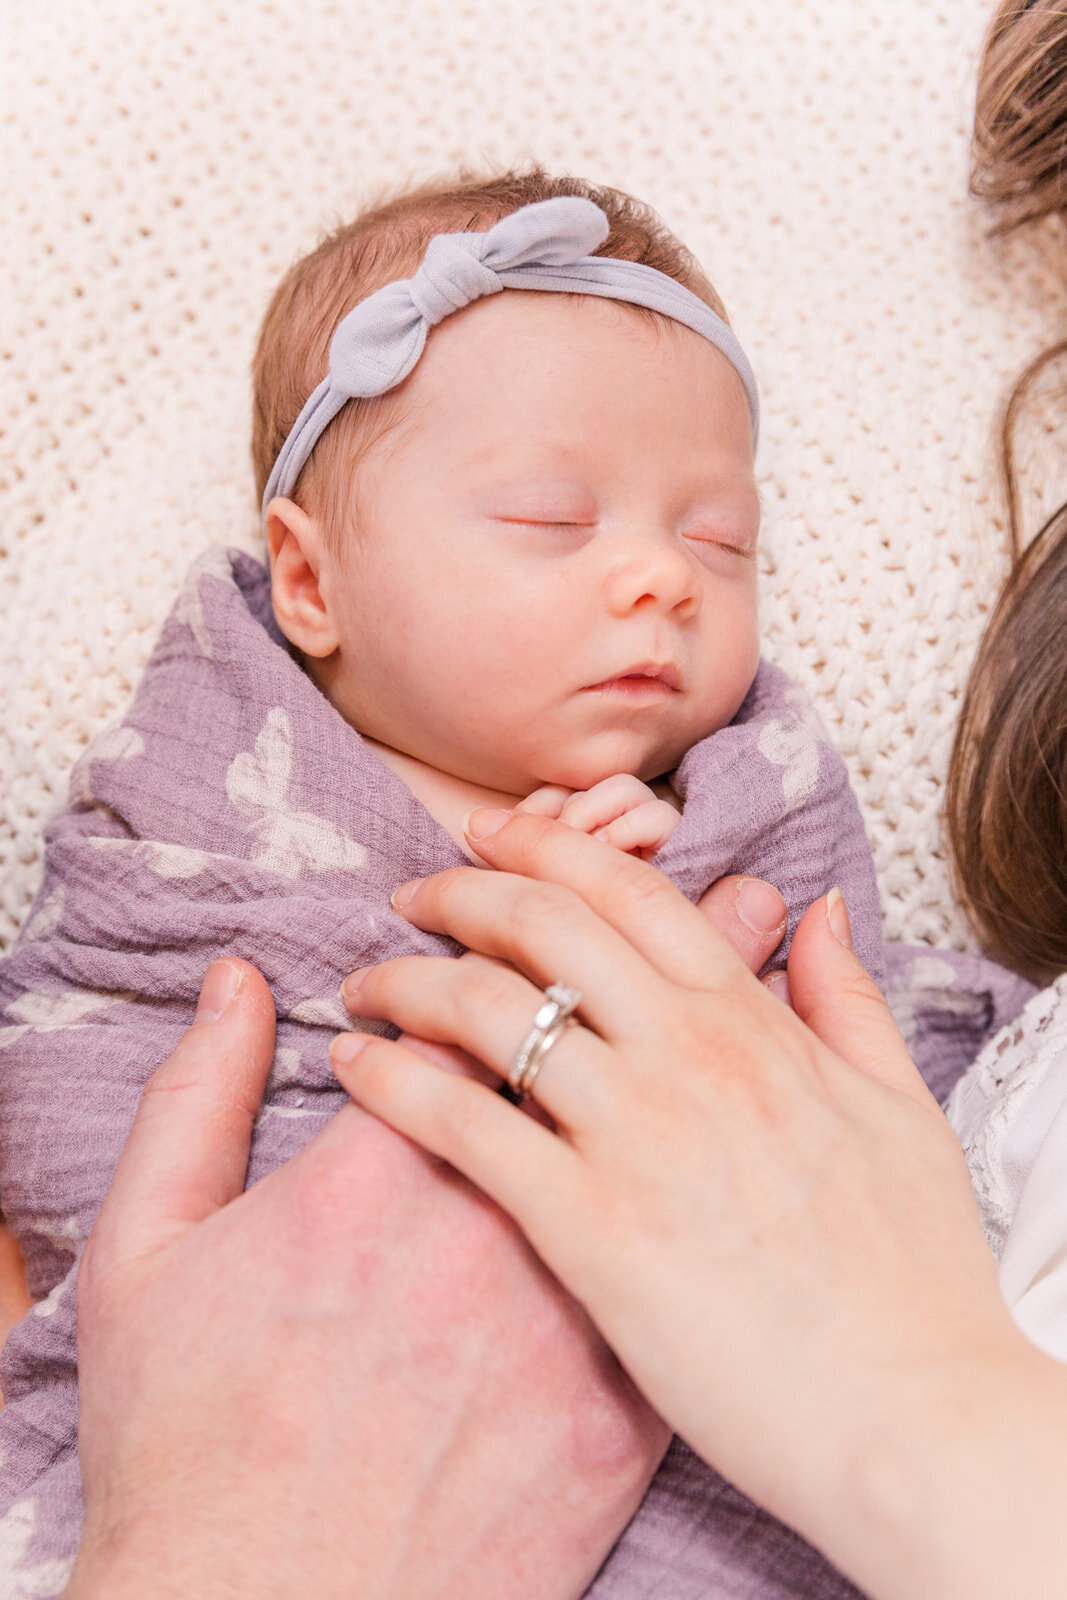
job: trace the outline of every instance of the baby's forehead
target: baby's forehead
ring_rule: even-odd
[[[688,336],[707,346],[708,341],[670,316],[641,305],[599,294],[509,288],[484,296],[429,330],[426,349],[456,340],[463,334],[495,339],[529,332],[547,340],[576,341],[584,334],[621,339],[653,338],[664,335]]]
[[[459,492],[466,500],[505,491],[538,499],[534,510],[564,521],[583,519],[590,507],[632,491],[641,498],[655,486],[665,500],[694,502],[726,485],[744,499],[753,483],[751,426],[744,386],[729,361],[699,335],[662,317],[637,317],[631,308],[600,301],[591,306],[580,298],[507,291],[450,318],[430,335],[423,360],[399,387],[367,405],[367,430],[340,467],[357,497],[409,498],[424,491],[438,494],[441,508]]]
[[[717,387],[727,380],[746,404],[743,385],[731,363],[711,342],[674,319],[642,307],[602,297],[521,290],[508,290],[481,299],[430,330],[422,358],[400,389],[413,397],[424,396],[453,406],[480,389],[493,387],[501,398],[532,389],[567,389],[575,384],[644,386],[652,378],[660,388]]]
[[[411,406],[411,422],[439,425],[451,418],[458,430],[465,420],[494,434],[512,411],[518,424],[551,434],[568,425],[598,426],[602,418],[614,418],[619,427],[654,424],[661,415],[686,431],[730,414],[732,427],[751,451],[751,424],[744,386],[732,363],[709,340],[673,319],[639,307],[599,297],[508,290],[477,302],[431,331],[422,360],[397,393]]]

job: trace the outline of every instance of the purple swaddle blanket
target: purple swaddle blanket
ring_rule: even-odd
[[[70,804],[48,828],[44,883],[14,952],[0,968],[0,1180],[6,1217],[21,1242],[37,1304],[6,1342],[0,1377],[7,1403],[0,1415],[0,1593],[43,1600],[61,1592],[77,1544],[82,1510],[76,1444],[75,1282],[78,1256],[106,1189],[145,1080],[188,1026],[207,963],[227,951],[255,962],[271,984],[278,1014],[277,1053],[252,1142],[250,1184],[301,1148],[347,1100],[328,1066],[328,1041],[351,1022],[339,999],[338,984],[351,969],[405,953],[456,953],[454,944],[412,928],[392,911],[388,897],[400,882],[463,862],[457,845],[304,675],[272,621],[266,571],[245,554],[213,550],[197,561],[165,627],[128,715],[92,743],[72,775]],[[879,980],[884,976],[878,903],[870,854],[844,768],[803,696],[780,671],[763,663],[737,720],[688,752],[674,778],[684,815],[656,862],[693,901],[724,872],[753,872],[779,885],[790,908],[790,933],[807,904],[836,882],[847,895],[858,953]],[[709,1596],[834,1600],[857,1592],[794,1533],[757,1508],[675,1440],[641,1507],[588,1592],[598,1600],[702,1600]],[[978,962],[954,999],[954,964],[948,959],[915,979],[904,964],[904,1006],[918,1053],[931,1038],[930,1063],[943,1093],[988,1032],[1027,997],[1010,979],[991,999]]]

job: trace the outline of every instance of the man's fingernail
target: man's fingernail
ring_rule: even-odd
[[[199,1024],[214,1022],[222,1016],[238,991],[244,978],[244,970],[231,961],[223,959],[215,962],[208,968],[201,988],[194,1023]]]
[[[762,980],[766,988],[778,999],[787,1005],[791,1005],[791,997],[789,983],[787,974],[781,970],[769,974]]]
[[[745,877],[738,885],[736,901],[738,916],[751,931],[761,935],[784,932],[787,920],[787,909],[781,895],[769,884],[759,879]]]
[[[408,882],[400,886],[391,897],[391,903],[398,912],[413,899],[423,881],[419,878]]]
[[[357,999],[362,988],[367,969],[358,969],[346,977],[341,986],[342,996],[346,1003],[353,1004]]]
[[[332,1041],[329,1052],[331,1061],[335,1067],[343,1068],[351,1065],[370,1042],[370,1035],[353,1032],[340,1034]]]
[[[837,940],[848,949],[852,950],[852,938],[850,920],[846,904],[840,888],[834,887],[829,892],[826,899],[826,910],[827,920],[831,931]]]
[[[485,838],[499,830],[510,818],[512,813],[506,810],[479,808],[468,814],[463,825],[466,836],[477,841]]]

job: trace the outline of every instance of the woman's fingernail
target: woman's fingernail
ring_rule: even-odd
[[[216,1021],[222,1016],[237,993],[244,978],[244,970],[233,962],[223,959],[213,963],[208,969],[201,988],[194,1020],[197,1025]]]
[[[752,931],[761,935],[784,932],[787,920],[787,909],[781,895],[769,884],[757,878],[743,878],[738,886],[736,900],[737,912],[743,923]]]
[[[788,976],[784,971],[777,971],[769,974],[762,980],[766,988],[778,999],[788,1006],[792,1004]]]
[[[829,892],[826,899],[826,916],[831,931],[837,940],[848,949],[852,950],[852,940],[850,920],[846,904],[840,888],[834,887]]]
[[[468,814],[463,825],[466,836],[477,841],[485,838],[499,830],[510,818],[512,813],[506,810],[483,808],[478,808]]]
[[[367,969],[358,969],[346,977],[341,986],[342,996],[346,1003],[351,1004],[355,1002],[362,988]]]
[[[348,1067],[354,1062],[370,1041],[370,1035],[357,1032],[339,1034],[330,1044],[330,1058],[335,1067]]]
[[[424,879],[419,878],[408,882],[400,886],[391,897],[391,903],[398,912],[413,899]]]

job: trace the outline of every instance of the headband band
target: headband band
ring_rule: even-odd
[[[755,442],[760,410],[754,373],[733,331],[707,304],[675,279],[641,263],[592,255],[611,230],[604,212],[592,202],[574,195],[524,205],[486,231],[439,234],[432,238],[415,276],[388,284],[358,303],[340,322],[331,342],[329,373],[308,399],[274,463],[264,494],[263,512],[274,496],[290,494],[319,437],[349,399],[377,396],[398,385],[413,370],[423,351],[429,329],[479,298],[508,288],[591,294],[643,306],[684,324],[711,342],[732,364],[744,385]]]

